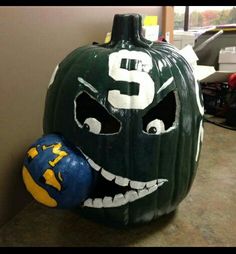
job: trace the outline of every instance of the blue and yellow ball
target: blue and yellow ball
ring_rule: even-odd
[[[24,164],[22,172],[25,185],[27,189],[37,201],[49,207],[66,208],[73,208],[79,206],[89,195],[92,189],[93,183],[93,172],[90,166],[82,154],[76,149],[72,149],[61,136],[55,134],[51,134],[42,137],[35,142],[29,149],[24,159]]]

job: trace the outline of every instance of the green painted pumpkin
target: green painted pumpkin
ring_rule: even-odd
[[[189,192],[196,172],[203,133],[202,121],[204,112],[200,90],[191,68],[184,58],[178,53],[176,48],[167,43],[162,42],[154,43],[143,38],[141,34],[141,16],[136,14],[115,15],[113,25],[111,41],[105,44],[91,45],[78,48],[66,57],[57,67],[53,75],[47,93],[44,118],[44,134],[59,133],[76,146],[85,156],[91,166],[97,173],[97,182],[95,190],[83,204],[80,210],[84,215],[97,221],[119,226],[137,224],[150,221],[173,211]]]

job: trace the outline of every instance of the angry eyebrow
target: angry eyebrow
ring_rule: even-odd
[[[174,79],[172,78],[174,77],[170,77],[166,82],[164,82],[160,89],[157,91],[157,94],[161,92],[161,91],[166,89],[167,87],[171,85]]]
[[[85,86],[89,88],[92,92],[97,93],[99,92],[88,82],[81,77],[78,77],[78,81],[84,85]]]

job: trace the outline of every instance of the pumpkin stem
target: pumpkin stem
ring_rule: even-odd
[[[152,42],[145,39],[142,35],[142,19],[141,15],[137,14],[116,14],[114,17],[112,31],[111,40],[109,44],[112,45],[116,44],[117,42],[121,41],[125,42],[128,41],[133,44],[138,46],[149,47]]]

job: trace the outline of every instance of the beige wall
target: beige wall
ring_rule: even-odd
[[[69,52],[78,47],[95,41],[99,42],[103,42],[107,31],[111,31],[111,27],[114,14],[119,13],[135,12],[143,14],[154,15],[158,15],[161,22],[161,17],[162,7],[125,7],[0,7],[0,143],[0,225],[8,220],[28,203],[31,199],[30,195],[26,192],[22,182],[21,173],[22,162],[28,146],[41,136],[42,132],[42,122],[44,103],[48,82],[52,72],[57,63],[61,61]]]

